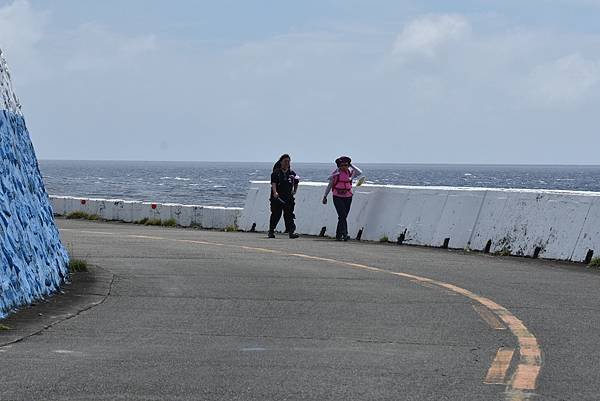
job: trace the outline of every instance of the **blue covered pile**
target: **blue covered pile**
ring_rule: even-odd
[[[60,240],[58,231],[55,225],[50,204],[18,100],[13,92],[9,72],[0,49],[0,220],[0,318],[5,317],[11,310],[57,291],[68,275],[68,255]]]

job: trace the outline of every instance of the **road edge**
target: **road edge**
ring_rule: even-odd
[[[23,307],[0,322],[7,329],[0,331],[0,351],[4,348],[23,341],[33,336],[41,334],[45,331],[63,322],[76,317],[88,310],[102,304],[110,295],[115,276],[111,271],[92,264],[87,272],[72,273],[71,282],[62,286],[60,292],[44,300],[39,301],[31,305]]]

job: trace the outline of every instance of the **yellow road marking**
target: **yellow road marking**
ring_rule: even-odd
[[[519,362],[515,372],[507,385],[506,394],[506,401],[516,401],[528,399],[537,387],[537,382],[541,369],[542,361],[540,348],[536,338],[519,319],[504,307],[487,298],[483,297],[463,288],[447,283],[411,274],[387,270],[362,264],[298,253],[288,253],[272,249],[194,240],[185,240],[162,237],[135,235],[125,235],[125,237],[179,242],[225,247],[291,256],[306,259],[316,260],[363,270],[393,275],[409,279],[409,280],[436,286],[464,296],[478,303],[488,309],[500,319],[509,329],[518,340]],[[74,228],[69,231],[78,231]]]
[[[473,305],[473,307],[480,316],[492,329],[497,330],[505,330],[506,326],[487,308],[481,305]]]
[[[506,380],[506,375],[510,366],[514,353],[514,349],[506,348],[500,348],[497,353],[495,359],[494,359],[486,377],[483,383],[490,384],[504,384]]]
[[[197,244],[206,245],[221,246],[225,246],[225,244],[212,242],[208,242],[196,240],[175,240],[178,242],[183,242]],[[155,238],[158,239],[163,240],[164,238],[159,237]]]
[[[416,284],[425,288],[436,289],[434,290],[439,291],[439,288],[432,284],[415,280],[409,280],[412,282]]]
[[[241,246],[241,248],[245,250],[249,250],[259,252],[271,253],[276,254],[281,253],[281,252],[274,250],[267,249],[263,248],[259,248],[246,246]]]
[[[540,375],[541,366],[537,365],[531,365],[522,363],[518,365],[512,381],[512,387],[517,390],[535,390],[537,377]]]
[[[150,236],[140,235],[129,235],[127,236],[131,238],[142,239],[150,239],[159,240],[163,240],[163,238],[161,237]]]
[[[88,231],[72,229],[60,229],[60,231],[76,231],[81,233],[90,234],[109,235],[114,235],[114,233],[105,231]]]

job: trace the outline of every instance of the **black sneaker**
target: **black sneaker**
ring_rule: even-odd
[[[336,236],[336,241],[342,241],[343,239],[344,238],[340,236]]]
[[[299,238],[299,235],[294,233],[290,233],[289,236],[290,239],[295,239]]]
[[[269,232],[268,234],[268,238],[275,238],[275,236],[274,232]]]
[[[343,237],[344,242],[345,241],[349,241],[350,240],[350,236],[347,235]]]

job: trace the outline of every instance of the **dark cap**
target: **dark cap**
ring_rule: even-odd
[[[341,156],[335,160],[335,162],[338,167],[343,163],[351,164],[351,158],[347,156]]]

